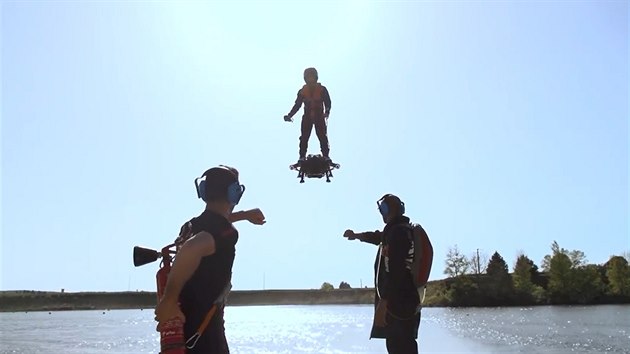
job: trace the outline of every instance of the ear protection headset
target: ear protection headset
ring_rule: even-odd
[[[224,166],[220,165],[207,171],[203,176],[195,179],[195,184],[198,197],[207,203],[207,199],[211,199],[222,196],[226,196],[227,201],[234,206],[238,204],[245,190],[245,186],[240,184],[234,173]],[[212,190],[207,190],[207,178],[209,174],[214,173],[220,169],[229,172],[235,180],[227,186],[226,190],[222,191]]]
[[[399,201],[400,203],[399,207],[400,213],[402,216],[405,212],[405,204],[397,197],[391,194],[387,194],[377,201],[377,203],[378,209],[382,216],[384,217],[388,215],[390,211],[390,205],[387,203],[390,203],[394,201]]]

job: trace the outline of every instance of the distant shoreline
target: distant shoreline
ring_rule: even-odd
[[[129,292],[56,292],[34,291],[0,291],[0,312],[49,311],[96,310],[154,308],[157,302],[157,292],[142,291]],[[374,288],[360,288],[358,289],[308,290],[234,290],[229,293],[227,306],[267,305],[313,305],[336,304],[373,304],[374,298]]]
[[[485,275],[467,275],[428,282],[423,307],[524,307],[554,305],[581,305],[630,304],[630,295],[613,295],[603,292],[587,298],[575,300],[569,297],[562,299],[552,299],[548,294],[546,274],[537,275],[536,282],[538,290],[535,294],[516,294],[512,288],[512,280],[507,284],[494,284],[493,278]],[[92,292],[54,292],[21,290],[23,291],[0,291],[0,312],[49,311],[126,309],[143,309],[156,308],[157,296],[155,291]],[[228,297],[227,306],[286,305],[341,305],[374,304],[375,288],[323,289],[233,290]],[[509,290],[501,294],[492,294],[493,289]]]

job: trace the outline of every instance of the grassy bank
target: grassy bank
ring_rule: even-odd
[[[156,292],[83,292],[73,293],[29,291],[6,291],[0,293],[0,312],[45,311],[77,310],[126,309],[154,308],[157,300]],[[330,304],[373,304],[373,289],[364,288],[362,289],[338,289],[325,291],[321,290],[267,290],[231,291],[228,300],[228,306],[261,305],[307,305]]]
[[[476,306],[485,307],[508,306],[526,306],[560,304],[571,304],[575,302],[552,302],[546,295],[548,281],[546,275],[540,275],[534,280],[540,291],[535,297],[522,297],[506,291],[499,296],[492,296],[492,292],[497,290],[493,278],[486,275],[476,276],[467,275],[455,278],[451,278],[428,282],[423,307],[463,307]],[[73,293],[26,291],[0,291],[0,312],[48,311],[95,309],[131,309],[154,308],[157,300],[156,292],[85,292]],[[336,304],[374,304],[374,288],[357,288],[359,289],[306,290],[233,290],[228,297],[228,306],[265,305],[313,305]],[[630,304],[630,296],[601,295],[579,304]],[[509,283],[499,289],[511,290]]]
[[[52,292],[23,290],[25,291],[0,291],[0,312],[42,311],[128,309],[154,308],[157,300],[157,292],[145,291],[123,292]],[[357,288],[355,289],[334,289],[330,290],[310,289],[286,290],[234,290],[230,292],[228,299],[228,306],[266,305],[313,305],[336,304],[374,304],[374,288]],[[428,282],[424,306],[449,306],[447,293],[448,287],[446,280]]]

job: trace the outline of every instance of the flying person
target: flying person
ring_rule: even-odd
[[[301,135],[299,139],[299,157],[298,164],[305,160],[308,146],[308,143],[313,127],[315,127],[315,131],[319,141],[322,155],[329,162],[331,161],[329,156],[330,148],[327,133],[327,120],[330,114],[331,104],[331,100],[327,88],[318,82],[318,73],[315,68],[311,67],[304,70],[304,77],[305,85],[298,91],[296,100],[292,108],[288,114],[284,116],[284,120],[288,122],[292,121],[292,118],[302,106],[304,103],[304,111],[301,123]]]

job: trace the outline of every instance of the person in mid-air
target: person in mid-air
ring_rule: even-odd
[[[350,240],[358,239],[363,242],[381,246],[380,251],[377,255],[374,266],[375,278],[375,309],[374,320],[370,338],[385,338],[387,351],[391,354],[418,354],[417,339],[420,321],[420,298],[417,290],[413,283],[409,267],[413,259],[413,243],[410,238],[410,219],[404,215],[405,210],[404,205],[400,198],[392,194],[386,194],[377,203],[379,211],[386,225],[382,231],[356,233],[350,229],[345,231],[343,236]]]
[[[299,148],[299,163],[305,160],[309,139],[314,125],[316,133],[319,140],[322,154],[325,159],[330,161],[329,153],[330,149],[327,134],[327,120],[329,116],[331,107],[331,100],[327,88],[318,82],[318,73],[316,69],[311,67],[304,70],[304,81],[307,83],[298,91],[296,100],[294,105],[288,114],[284,116],[284,121],[292,121],[292,118],[304,103],[304,112],[301,123],[301,132]]]

